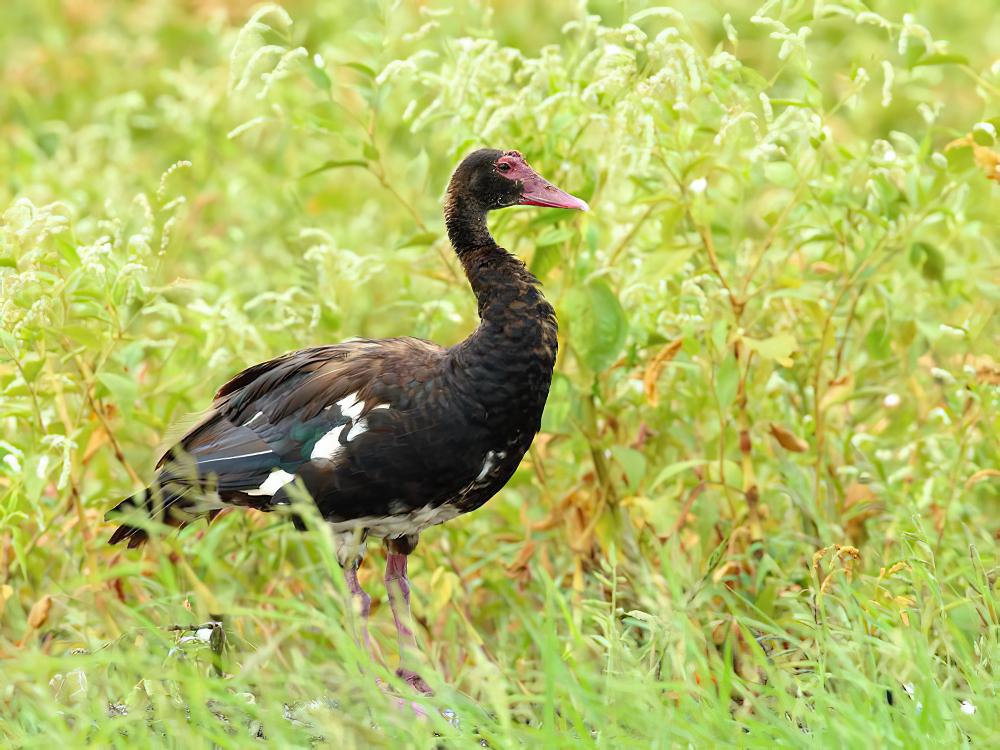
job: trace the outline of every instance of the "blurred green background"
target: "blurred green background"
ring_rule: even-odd
[[[12,746],[246,745],[248,733],[280,746],[420,746],[564,747],[987,745],[999,740],[997,572],[1000,223],[1000,2],[765,2],[299,2],[262,6],[232,0],[7,2],[0,11],[0,739]],[[476,305],[444,236],[439,205],[450,172],[464,153],[481,146],[520,149],[544,176],[592,204],[586,216],[518,207],[490,218],[497,241],[526,260],[560,315],[560,359],[541,434],[510,485],[483,510],[426,533],[411,565],[423,674],[437,689],[422,722],[382,694],[352,640],[334,561],[322,533],[299,534],[275,517],[235,513],[128,552],[106,547],[103,511],[147,481],[171,422],[208,404],[216,387],[241,368],[288,350],[358,336],[416,335],[451,345],[476,326]],[[375,551],[361,579],[375,599],[373,622],[391,668],[394,638]],[[219,662],[206,643],[166,628],[200,622],[224,612],[228,645]]]

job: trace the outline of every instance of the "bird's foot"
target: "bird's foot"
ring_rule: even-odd
[[[401,667],[396,670],[396,675],[418,692],[423,695],[432,696],[433,692],[421,676],[414,671]]]
[[[397,710],[407,711],[411,711],[414,716],[419,719],[427,719],[429,715],[428,710],[422,705],[415,701],[410,701],[395,695],[390,694],[388,697]]]
[[[414,716],[419,719],[426,719],[429,714],[427,709],[420,703],[406,699],[394,692],[390,685],[379,678],[376,678],[376,684],[382,691],[396,709],[404,711],[411,711]]]

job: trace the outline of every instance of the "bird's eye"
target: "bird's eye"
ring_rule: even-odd
[[[507,163],[499,163],[498,166],[499,171],[506,173],[510,170],[510,165]]]

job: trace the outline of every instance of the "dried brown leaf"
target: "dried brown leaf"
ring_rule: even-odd
[[[102,429],[96,429],[91,432],[82,460],[83,465],[88,465],[93,457],[105,447],[109,442],[108,434]]]
[[[52,605],[52,599],[50,595],[45,595],[33,605],[29,613],[27,620],[28,626],[33,629],[38,629],[44,626],[47,621]]]
[[[791,432],[791,431],[779,424],[772,422],[770,424],[770,433],[776,439],[779,444],[787,450],[794,452],[806,452],[809,447],[808,443]]]
[[[983,171],[988,179],[1000,182],[1000,154],[989,147],[977,144],[971,135],[953,141],[944,146],[946,150],[968,146],[973,149],[973,157],[976,163]]]
[[[994,469],[983,469],[976,472],[969,477],[965,484],[965,489],[969,489],[974,485],[986,479],[993,477],[1000,477],[1000,470]]]
[[[659,378],[664,368],[677,354],[683,343],[683,338],[678,338],[663,347],[652,359],[646,369],[643,376],[644,388],[648,403],[654,407],[659,403],[658,384]]]
[[[979,366],[976,372],[977,380],[982,383],[993,385],[1000,385],[1000,366],[993,364],[984,364]]]
[[[535,542],[528,540],[523,545],[517,557],[507,566],[506,573],[511,578],[526,580],[529,576],[528,564],[534,555],[536,548]]]

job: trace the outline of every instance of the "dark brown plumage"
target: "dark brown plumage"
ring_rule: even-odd
[[[480,325],[466,340],[448,349],[417,339],[360,340],[296,351],[246,369],[223,386],[200,421],[160,459],[152,486],[120,503],[108,517],[126,517],[109,540],[135,546],[146,540],[147,526],[135,514],[179,526],[232,505],[268,511],[291,505],[294,498],[309,496],[337,536],[338,554],[351,590],[367,611],[367,598],[355,578],[367,535],[384,538],[390,553],[386,577],[402,644],[409,629],[397,607],[409,602],[405,560],[423,529],[481,506],[507,483],[538,431],[556,357],[557,327],[554,312],[523,263],[493,242],[485,223],[488,210],[519,204],[585,209],[587,204],[551,186],[528,167],[519,153],[482,149],[463,159],[449,183],[444,216],[450,239],[478,301]],[[401,666],[403,676],[420,689],[427,686]]]

